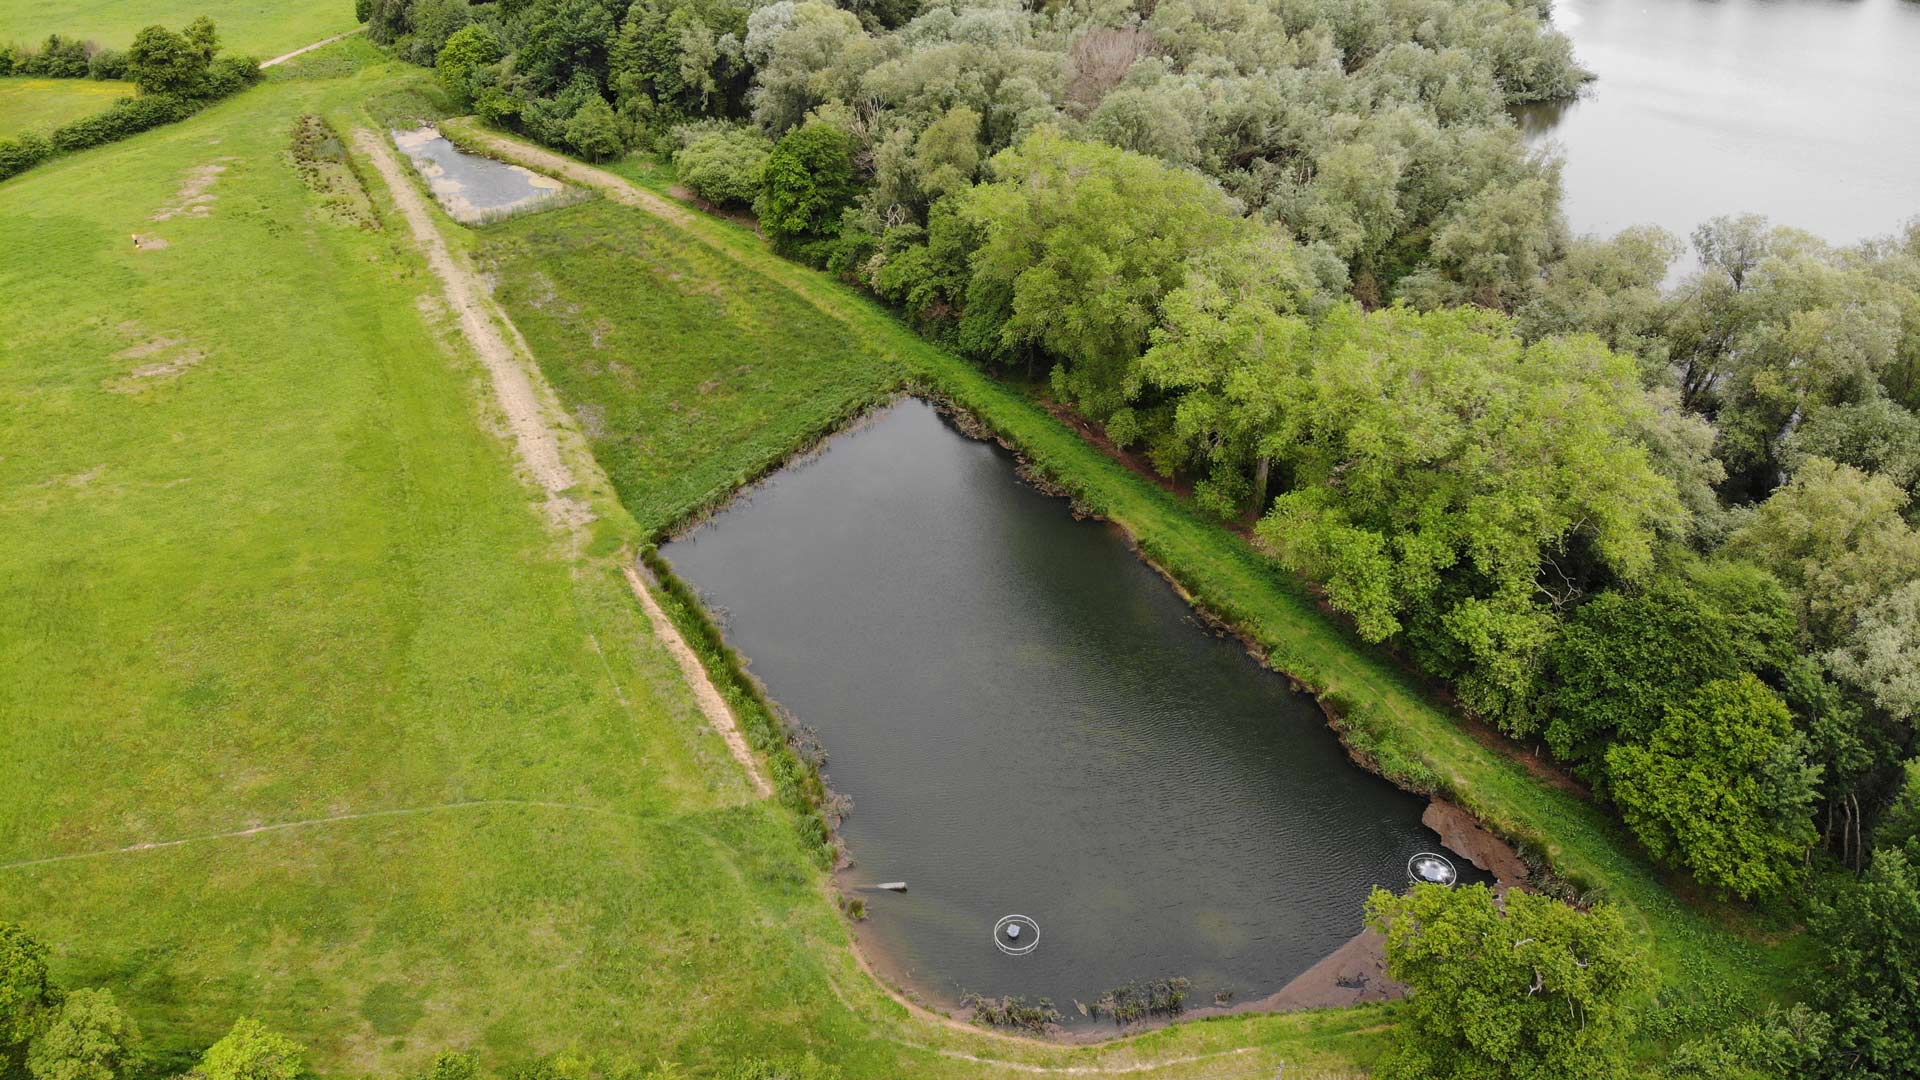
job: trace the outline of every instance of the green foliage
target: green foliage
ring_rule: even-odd
[[[473,1054],[448,1051],[439,1052],[427,1067],[413,1076],[409,1080],[482,1080],[482,1073],[478,1059]]]
[[[500,60],[505,54],[505,49],[496,32],[486,24],[475,23],[466,26],[449,36],[436,58],[436,77],[456,100],[467,101],[472,97],[474,74],[479,70]]]
[[[1646,972],[1619,911],[1603,904],[1586,913],[1550,898],[1521,891],[1507,892],[1503,906],[1483,884],[1457,889],[1418,883],[1404,896],[1376,889],[1367,905],[1367,923],[1386,934],[1388,973],[1412,987],[1407,1023],[1393,1050],[1374,1072],[1385,1080],[1500,1080],[1581,1080],[1624,1076],[1632,1004],[1646,990]]]
[[[200,109],[200,102],[176,94],[154,93],[120,101],[107,110],[56,129],[52,135],[52,146],[60,152],[72,152],[116,141],[155,127],[184,119]]]
[[[127,52],[128,75],[143,94],[191,95],[200,87],[206,76],[211,55],[184,35],[157,25],[144,28],[136,36]]]
[[[1644,741],[1665,715],[1709,681],[1742,670],[1772,673],[1785,670],[1793,662],[1795,625],[1791,599],[1770,574],[1746,564],[1725,562],[1660,573],[1637,589],[1608,591],[1579,607],[1547,653],[1544,735],[1555,755],[1565,761],[1597,763],[1613,740]]]
[[[1909,496],[1886,478],[1817,458],[1806,461],[1790,482],[1773,493],[1748,522],[1730,538],[1729,550],[1772,570],[1797,591],[1803,630],[1816,647],[1829,648],[1843,642],[1857,617],[1870,605],[1920,574],[1920,536],[1901,515]]]
[[[751,128],[729,125],[706,125],[680,128],[681,147],[673,155],[677,178],[702,199],[718,207],[750,207],[761,193],[763,173],[773,145],[764,136]]]
[[[19,1071],[30,1040],[40,1027],[47,1013],[59,1004],[61,995],[49,977],[46,947],[31,937],[17,924],[0,922],[0,1073],[12,1078]]]
[[[71,992],[30,1046],[27,1064],[33,1080],[125,1080],[137,1072],[140,1035],[137,1025],[107,989],[82,989]]]
[[[1105,991],[1087,1007],[1088,1014],[1096,1018],[1105,1017],[1122,1027],[1156,1017],[1174,1018],[1184,1013],[1192,982],[1184,977],[1165,977],[1157,979],[1132,981],[1122,986]]]
[[[788,133],[775,145],[765,161],[761,192],[754,205],[762,227],[778,249],[820,261],[819,243],[829,238],[837,227],[842,211],[850,204],[856,191],[853,181],[853,141],[845,131],[830,122],[814,120]]]
[[[1674,1080],[1768,1080],[1775,1077],[1798,1077],[1812,1075],[1826,1054],[1833,1029],[1831,1018],[1800,1003],[1788,1009],[1769,1008],[1763,1015],[1740,1020],[1704,1036],[1686,1042],[1679,1046],[1657,1075]]]
[[[1004,349],[1038,348],[1064,361],[1055,373],[1055,386],[1086,413],[1103,421],[1129,402],[1141,388],[1137,363],[1160,316],[1160,300],[1181,282],[1187,260],[1229,237],[1238,226],[1227,197],[1206,180],[1140,155],[1064,137],[1056,128],[1043,128],[991,160],[992,179],[957,196],[956,217],[982,241],[971,255],[971,279],[967,287],[968,308],[1004,312],[997,334]]]
[[[1751,675],[1705,683],[1682,704],[1671,704],[1646,743],[1620,743],[1606,753],[1612,795],[1629,827],[1658,860],[1686,869],[1705,885],[1746,898],[1776,894],[1796,879],[1795,867],[1818,837],[1810,819],[1819,769],[1807,765],[1805,743],[1780,697]]]
[[[28,131],[12,139],[0,139],[0,179],[5,179],[34,166],[52,156],[56,149],[48,138]]]
[[[1874,838],[1876,846],[1886,848],[1903,847],[1920,837],[1920,756],[1905,762],[1902,769],[1902,777],[1893,799],[1875,831]]]
[[[126,79],[128,70],[128,61],[125,53],[118,50],[103,48],[93,54],[89,61],[88,73],[90,78],[100,81],[114,81]]]
[[[13,74],[31,77],[50,78],[83,78],[89,75],[89,48],[83,40],[54,33],[47,37],[37,52],[26,51],[13,55]]]
[[[1814,929],[1824,943],[1825,979],[1819,984],[1817,1000],[1837,1021],[1826,1071],[1833,1077],[1872,1076],[1910,1078],[1920,1074],[1920,999],[1920,842],[1910,841],[1903,847],[1877,851],[1865,877],[1817,909]]]
[[[305,1047],[252,1018],[241,1018],[229,1032],[207,1049],[198,1066],[187,1074],[193,1080],[300,1080],[307,1075]]]
[[[565,142],[579,155],[590,160],[605,160],[619,155],[625,148],[618,120],[611,108],[603,98],[595,95],[586,98],[565,123]]]

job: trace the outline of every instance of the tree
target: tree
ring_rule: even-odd
[[[1834,900],[1817,908],[1813,928],[1824,944],[1825,976],[1817,987],[1816,1000],[1835,1018],[1835,1030],[1826,1068],[1833,1077],[1920,1078],[1920,983],[1920,842],[1909,841],[1904,847],[1877,851],[1863,880],[1840,889]]]
[[[143,94],[168,93],[193,94],[205,78],[210,59],[201,42],[192,40],[156,24],[138,32],[127,52],[128,75]]]
[[[472,73],[499,61],[505,54],[504,46],[492,28],[475,22],[462,28],[450,36],[436,58],[436,77],[461,102],[472,100]]]
[[[35,1080],[122,1080],[135,1072],[140,1031],[108,989],[82,989],[71,992],[47,1026],[32,1042],[28,1056],[28,1069]]]
[[[1159,319],[1161,299],[1180,285],[1189,258],[1228,238],[1239,225],[1227,196],[1203,178],[1137,154],[1069,139],[1049,126],[991,159],[992,180],[957,195],[956,213],[984,242],[972,253],[968,305],[1005,306],[1000,341],[1009,350],[1037,347],[1065,362],[1055,370],[1056,389],[1095,419],[1104,421],[1139,392],[1137,364]]]
[[[195,1080],[300,1080],[307,1074],[304,1047],[251,1018],[239,1019],[227,1034],[207,1049],[198,1066],[187,1075]]]
[[[1301,377],[1279,391],[1284,417],[1267,444],[1293,479],[1257,527],[1257,536],[1286,566],[1324,585],[1330,604],[1353,617],[1362,636],[1376,642],[1403,633],[1436,673],[1456,679],[1469,703],[1520,731],[1559,609],[1569,608],[1600,579],[1637,580],[1651,570],[1654,534],[1680,512],[1671,484],[1653,472],[1645,452],[1628,438],[1635,412],[1648,408],[1630,361],[1590,338],[1552,339],[1525,347],[1506,318],[1480,309],[1361,311],[1347,304],[1316,324]]]
[[[1834,675],[1892,717],[1909,723],[1920,714],[1920,580],[1913,580],[1869,604],[1856,615],[1853,627],[1842,646],[1826,654],[1827,665]]]
[[[1775,894],[1794,877],[1795,864],[1818,839],[1810,817],[1819,770],[1807,764],[1804,738],[1795,729],[1785,703],[1752,674],[1708,682],[1681,704],[1670,707],[1647,743],[1614,745],[1605,755],[1612,796],[1628,826],[1658,861],[1687,869],[1704,885],[1745,898]]]
[[[47,949],[16,924],[0,922],[0,1075],[13,1076],[18,1074],[29,1042],[38,1029],[48,1011],[60,1003],[60,993],[51,980],[46,960]]]
[[[1581,606],[1548,652],[1544,736],[1557,758],[1598,764],[1615,738],[1645,742],[1662,717],[1710,681],[1746,671],[1777,671],[1792,661],[1795,624],[1790,598],[1771,575],[1746,563],[1719,563],[1660,574],[1638,589],[1609,591]]]
[[[1920,537],[1900,515],[1909,497],[1888,479],[1819,458],[1810,458],[1799,469],[1791,481],[1763,502],[1751,520],[1731,536],[1728,550],[1768,568],[1797,591],[1802,628],[1815,648],[1831,649],[1845,641],[1862,609],[1920,574]]]
[[[1404,896],[1376,888],[1367,905],[1367,924],[1385,933],[1388,972],[1413,990],[1407,1006],[1408,1022],[1396,1034],[1393,1048],[1374,1074],[1384,1080],[1597,1080],[1624,1076],[1632,1016],[1629,1004],[1646,989],[1648,976],[1621,915],[1606,904],[1585,913],[1551,898],[1515,890],[1498,899],[1484,884],[1456,889],[1418,883]]]
[[[778,141],[765,162],[762,191],[754,206],[762,227],[779,250],[814,255],[813,246],[831,237],[843,211],[852,204],[856,189],[853,178],[853,140],[841,127],[816,119],[790,132]]]

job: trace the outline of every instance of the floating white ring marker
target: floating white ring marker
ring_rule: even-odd
[[[1033,919],[1025,915],[1013,914],[1001,917],[994,925],[992,937],[997,948],[1009,955],[1024,955],[1032,951],[1038,944],[1039,928]]]
[[[1442,885],[1450,887],[1456,883],[1458,874],[1456,868],[1445,856],[1431,852],[1420,852],[1410,858],[1407,865],[1408,877],[1416,882]]]

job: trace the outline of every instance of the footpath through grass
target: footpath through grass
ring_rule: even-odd
[[[0,44],[13,43],[37,47],[49,34],[94,41],[103,46],[124,51],[140,28],[159,23],[178,30],[201,14],[213,18],[224,44],[231,50],[265,59],[353,28],[356,24],[352,0],[0,0]]]
[[[616,544],[579,552],[555,535],[502,439],[489,385],[437,300],[439,292],[377,180],[366,189],[386,228],[363,229],[303,184],[288,155],[296,116],[324,114],[340,132],[432,95],[427,75],[385,64],[352,41],[179,124],[70,157],[1,184],[0,349],[0,673],[0,913],[49,943],[62,984],[110,986],[135,1013],[169,1076],[242,1015],[255,1015],[311,1045],[322,1076],[402,1076],[442,1050],[474,1050],[494,1069],[561,1052],[608,1062],[679,1062],[697,1076],[739,1059],[812,1054],[856,1078],[1040,1075],[1055,1066],[1149,1077],[1313,1074],[1371,1060],[1385,1009],[1204,1023],[1100,1048],[1010,1042],[913,1016],[858,970],[843,923],[784,810],[754,797],[628,593]],[[631,475],[661,494],[656,518],[700,501],[675,479],[715,455],[742,469],[806,408],[832,415],[874,388],[830,363],[844,334],[805,326],[801,304],[759,338],[763,379],[716,390],[711,442]],[[743,362],[723,351],[688,355],[677,393],[690,393]],[[781,343],[799,341],[824,359],[790,399]],[[640,534],[605,503],[601,538]],[[476,235],[441,222],[460,248]]]
[[[0,139],[27,132],[48,135],[56,128],[75,120],[104,111],[120,98],[134,95],[134,87],[128,82],[84,79],[48,79],[0,78]]]
[[[702,215],[676,227],[630,207],[605,205],[524,221],[486,244],[510,307],[574,411],[604,421],[594,443],[628,503],[650,529],[672,523],[674,509],[709,504],[778,457],[780,443],[797,448],[860,402],[907,385],[947,396],[966,408],[1092,509],[1121,525],[1205,607],[1241,629],[1282,669],[1332,701],[1387,771],[1406,782],[1446,792],[1496,829],[1541,853],[1574,885],[1619,903],[1649,946],[1661,977],[1662,1017],[1682,1028],[1728,1006],[1797,997],[1793,974],[1808,958],[1802,937],[1773,944],[1745,911],[1699,908],[1680,899],[1607,813],[1577,795],[1542,784],[1514,760],[1477,742],[1430,692],[1316,606],[1306,588],[1244,541],[1082,439],[1024,393],[925,341],[871,299],[831,279],[773,255],[760,238],[733,222]],[[689,392],[699,372],[653,378],[655,354],[712,356],[711,376],[725,374],[719,357],[749,364],[760,393],[720,400]],[[742,438],[702,438],[704,427],[669,436],[624,427],[624,418],[695,413]],[[700,457],[702,472],[674,478],[682,490],[661,503],[651,461]],[[612,168],[657,195],[669,192],[659,167],[632,158]],[[780,344],[761,352],[764,322],[779,326]],[[841,388],[839,395],[817,398],[809,388],[824,383]]]

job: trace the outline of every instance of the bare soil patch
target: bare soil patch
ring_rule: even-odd
[[[135,345],[114,354],[114,360],[153,360],[135,367],[125,375],[105,381],[103,388],[110,392],[125,394],[137,393],[155,382],[172,380],[200,364],[208,355],[203,351],[192,347],[185,339],[160,336]]]
[[[211,192],[220,175],[226,171],[229,163],[238,159],[224,157],[190,169],[175,197],[173,205],[162,207],[153,214],[151,220],[159,222],[182,216],[203,218],[211,215],[217,196]]]

